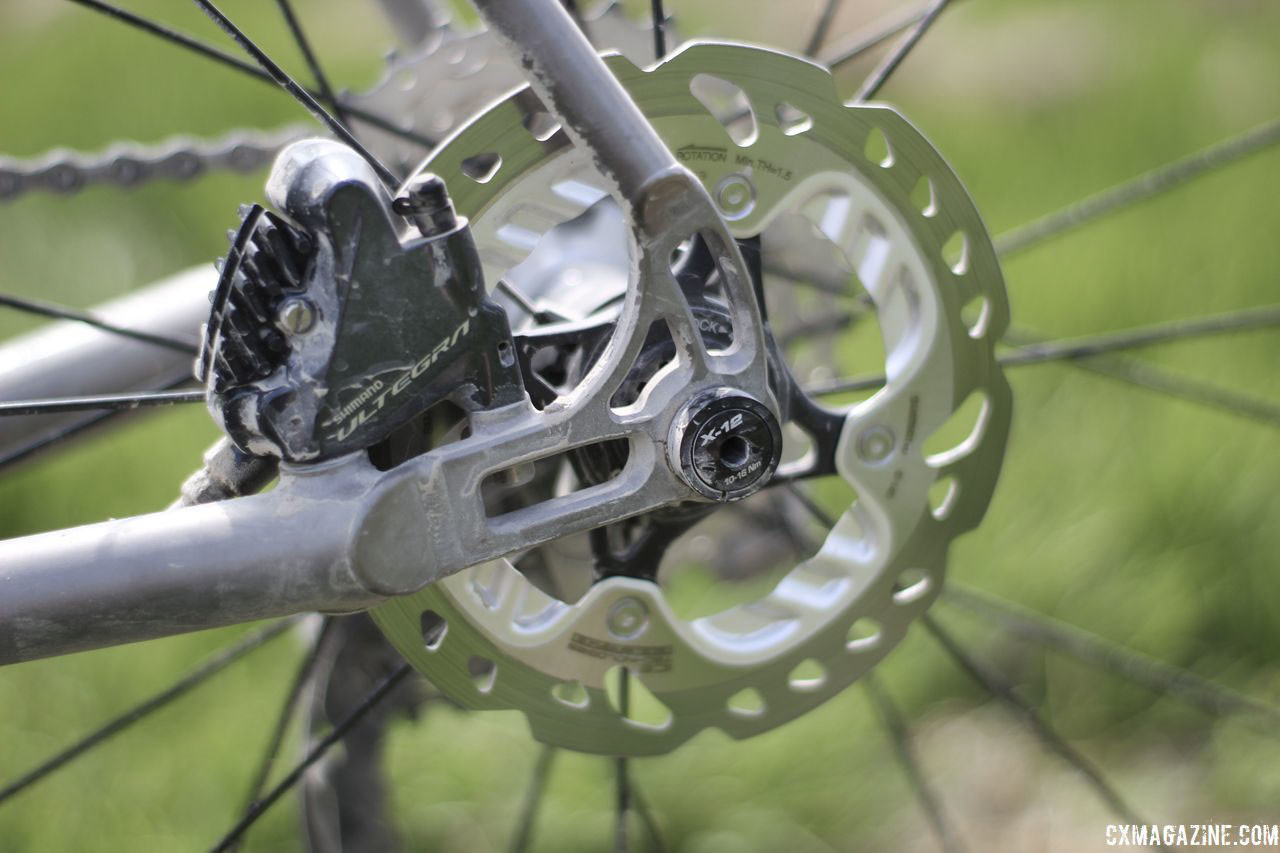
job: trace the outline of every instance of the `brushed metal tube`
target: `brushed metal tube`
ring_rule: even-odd
[[[511,47],[535,92],[559,119],[572,140],[593,150],[600,171],[615,183],[623,197],[635,200],[654,179],[681,167],[570,16],[556,0],[475,0],[475,4],[488,23]]]
[[[381,598],[366,591],[353,574],[348,547],[357,526],[357,514],[345,501],[311,501],[301,513],[273,493],[0,541],[0,664],[10,663],[313,610],[344,611],[368,607]]]

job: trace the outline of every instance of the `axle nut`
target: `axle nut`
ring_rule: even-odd
[[[674,469],[687,484],[704,496],[717,501],[739,500],[755,492],[769,481],[780,460],[782,448],[781,431],[776,417],[763,403],[734,389],[722,388],[697,396],[684,406],[673,422],[670,445],[671,462]]]

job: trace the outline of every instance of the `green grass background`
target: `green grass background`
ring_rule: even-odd
[[[1271,701],[1280,701],[1280,488],[1280,444],[1275,428],[1154,395],[1064,366],[1037,366],[1012,373],[1018,404],[1005,473],[985,525],[953,549],[952,575]],[[1280,5],[1270,0],[965,0],[954,5],[885,91],[949,156],[996,234],[1093,191],[1280,114]],[[1174,193],[1015,258],[1005,268],[1016,322],[1057,337],[1085,334],[1276,301],[1280,248],[1280,151],[1270,151]],[[692,851],[933,849],[927,828],[861,691],[855,687],[808,717],[742,745],[710,733],[668,757],[636,763],[636,774],[674,847]],[[202,850],[230,824],[299,650],[286,638],[0,809],[0,850]],[[55,0],[10,0],[0,11],[0,152],[24,157],[60,145],[90,150],[122,137],[145,140],[296,121],[299,113],[281,94]],[[1047,718],[1110,774],[1141,812],[1163,822],[1280,821],[1280,743],[1237,722],[1221,722],[1100,673],[1028,648],[941,604],[936,612],[1017,679]],[[1106,815],[1082,784],[988,701],[917,631],[879,672],[912,717],[922,758],[972,849],[1101,849]],[[71,199],[36,195],[0,208],[0,289],[85,306],[168,272],[221,255],[237,203],[260,198],[261,177],[211,177],[189,187],[159,184],[131,193],[96,188]],[[414,850],[503,850],[536,748],[517,714],[466,715],[434,707],[417,726],[397,732],[390,758],[398,782],[396,809]],[[0,535],[10,536],[156,509],[166,504],[216,432],[202,410],[157,414],[0,478]],[[0,777],[10,777],[152,690],[237,633],[219,631],[0,670]],[[601,759],[561,756],[539,832],[540,850],[605,850],[611,817],[611,770]],[[1152,349],[1141,357],[1187,375],[1280,400],[1280,334],[1257,332]],[[388,35],[377,15],[331,0],[297,2],[335,77],[355,89],[374,80]],[[724,34],[796,47],[820,4],[668,2],[688,32]],[[228,0],[227,9],[295,69],[299,66],[270,4]],[[295,805],[284,802],[253,832],[247,850],[299,850]],[[129,5],[214,40],[220,37],[189,4],[142,0]],[[891,5],[847,0],[835,29],[848,33]],[[0,336],[34,326],[21,316],[0,315]],[[842,89],[852,93],[866,64],[841,71]]]

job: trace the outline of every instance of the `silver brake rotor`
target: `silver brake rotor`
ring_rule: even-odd
[[[1007,303],[996,255],[977,211],[954,173],[916,129],[887,106],[844,106],[826,69],[788,54],[742,45],[696,42],[645,72],[618,56],[609,65],[674,152],[706,184],[739,239],[808,219],[813,233],[838,249],[875,307],[886,356],[886,387],[849,407],[837,449],[837,470],[858,498],[843,511],[819,548],[759,600],[689,621],[678,617],[655,582],[615,577],[597,583],[571,604],[536,588],[505,558],[476,567],[374,610],[374,618],[400,653],[462,707],[523,710],[537,739],[570,749],[625,755],[664,753],[708,726],[742,738],[774,728],[830,698],[882,659],[938,594],[949,541],[978,523],[988,504],[1003,456],[1011,410],[1010,391],[994,360],[994,345],[1007,323]],[[516,93],[458,131],[424,166],[445,178],[459,212],[472,219],[490,283],[523,260],[552,227],[582,213],[602,197],[604,182],[559,131],[552,132],[528,94]],[[739,88],[751,105],[753,129],[737,141],[691,91],[693,80],[710,75]],[[926,456],[921,448],[973,394],[983,399],[976,423],[951,449]],[[645,687],[647,714],[622,713],[608,695],[607,679],[621,666]],[[945,497],[930,503],[930,489],[949,482]],[[885,149],[868,156],[871,138],[883,138]]]
[[[417,131],[430,138],[442,138],[465,119],[474,116],[500,96],[524,84],[524,78],[511,53],[489,29],[463,29],[447,25],[429,34],[421,43],[391,56],[381,79],[366,91],[344,94],[343,102],[378,115],[395,117],[403,129]],[[638,62],[652,56],[652,35],[649,26],[629,19],[617,3],[607,2],[586,13],[583,23],[596,49],[615,50]],[[373,126],[361,127],[361,137],[379,157],[389,164],[411,166],[422,156],[420,146]]]

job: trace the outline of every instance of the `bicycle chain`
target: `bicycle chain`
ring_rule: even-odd
[[[299,125],[273,131],[238,129],[211,140],[182,136],[151,145],[122,140],[99,152],[79,152],[57,149],[27,160],[0,155],[0,202],[12,201],[34,190],[68,195],[99,184],[133,188],[156,179],[187,180],[218,170],[245,173],[266,167],[287,143],[321,133],[315,126]],[[390,55],[384,77],[367,91],[343,94],[342,102],[382,115],[399,117],[409,127],[421,126],[440,137],[485,106],[496,94],[515,88],[523,81],[522,73],[488,30],[462,31],[445,26],[437,37],[400,55]],[[618,50],[639,62],[645,61],[649,43],[649,28],[632,23],[616,5],[608,4],[585,21],[597,44]],[[372,127],[360,127],[377,156],[407,172],[425,152],[394,135]],[[429,97],[424,97],[417,81],[433,81]]]
[[[267,166],[285,144],[315,133],[315,129],[302,124],[274,131],[236,130],[218,138],[204,139],[182,136],[149,145],[129,141],[119,142],[100,152],[81,152],[58,149],[34,159],[0,158],[0,201],[11,201],[29,192],[44,191],[59,194],[71,194],[96,185],[135,187],[156,179],[190,180],[212,171],[251,172]]]

